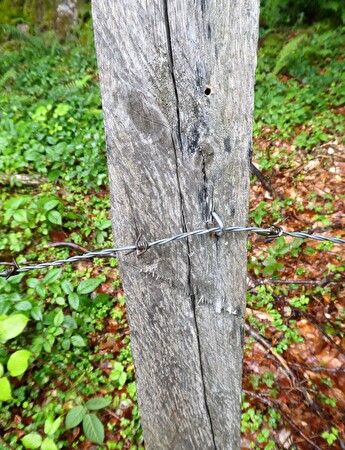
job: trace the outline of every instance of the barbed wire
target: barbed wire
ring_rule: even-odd
[[[149,248],[156,247],[168,244],[174,241],[182,240],[194,236],[200,236],[210,234],[214,234],[219,237],[227,232],[236,233],[241,233],[246,232],[266,236],[267,240],[272,240],[282,236],[289,236],[295,238],[310,239],[320,241],[324,241],[341,244],[345,244],[345,239],[318,235],[309,234],[305,232],[289,232],[278,226],[273,225],[268,228],[252,227],[239,227],[233,226],[225,227],[219,217],[216,213],[212,213],[214,219],[218,226],[216,226],[180,233],[171,237],[165,238],[150,242],[145,241],[141,233],[137,238],[136,243],[132,245],[93,251],[59,260],[44,262],[20,267],[14,259],[12,267],[0,272],[0,276],[7,279],[14,275],[33,270],[63,265],[67,263],[71,263],[88,259],[111,257],[116,257],[117,253],[124,252],[127,254],[137,251],[137,257],[146,252]]]

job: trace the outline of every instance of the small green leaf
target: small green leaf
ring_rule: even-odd
[[[59,429],[62,422],[62,417],[58,417],[55,421],[53,416],[49,416],[46,420],[44,424],[44,433],[49,436],[50,435],[52,435]]]
[[[69,429],[73,428],[79,425],[82,421],[87,411],[85,407],[81,405],[79,405],[70,410],[66,416],[65,423],[66,428]]]
[[[45,202],[43,206],[43,209],[48,212],[49,211],[53,209],[58,205],[60,204],[60,201],[57,199],[53,199]]]
[[[13,215],[14,220],[16,220],[18,222],[26,222],[28,221],[27,212],[25,210],[21,209],[22,210],[17,210]]]
[[[70,281],[66,280],[64,280],[63,282],[62,280],[61,286],[65,294],[67,295],[72,293],[74,289],[73,286]]]
[[[62,270],[59,268],[53,268],[55,269],[51,269],[45,276],[43,280],[43,284],[51,284],[58,279],[61,275]]]
[[[63,326],[67,328],[76,329],[78,328],[78,326],[74,318],[69,315],[65,315],[64,319]]]
[[[71,342],[69,338],[66,339],[64,339],[61,343],[62,348],[66,351],[70,350]]]
[[[131,398],[135,398],[136,394],[136,386],[135,381],[128,383],[126,389],[128,394]]]
[[[73,346],[78,347],[82,347],[86,346],[86,344],[84,340],[81,336],[77,335],[72,335],[71,338],[71,342]]]
[[[67,104],[63,103],[58,103],[56,107],[54,113],[54,117],[56,117],[63,116],[67,114],[71,108],[71,106]]]
[[[62,309],[60,309],[55,316],[53,322],[56,327],[60,326],[63,323],[64,319],[64,315]]]
[[[100,397],[96,397],[87,401],[85,405],[86,407],[87,408],[91,410],[98,410],[104,408],[110,404],[111,402],[111,400]]]
[[[29,362],[28,364],[29,359],[32,354],[30,351],[26,350],[18,350],[11,355],[7,363],[7,368],[10,373],[11,377],[17,377],[22,375],[27,369],[29,365]]]
[[[27,286],[31,288],[35,288],[40,282],[40,280],[36,278],[28,278],[26,281]]]
[[[15,305],[15,309],[18,311],[28,311],[32,309],[32,306],[31,302],[27,301],[21,301]]]
[[[103,425],[97,416],[93,413],[89,413],[84,416],[83,421],[83,430],[86,438],[95,443],[101,445],[103,444],[105,434]]]
[[[125,383],[126,383],[127,377],[127,373],[125,372],[123,372],[120,376],[118,380],[118,385],[119,389],[122,389]]]
[[[97,224],[97,228],[100,230],[103,230],[111,227],[111,220],[107,219],[104,219]]]
[[[31,310],[31,314],[30,312],[32,318],[37,321],[41,321],[43,317],[42,315],[42,311],[40,306],[36,306]]]
[[[79,297],[77,293],[73,293],[72,291],[72,293],[68,295],[68,302],[72,309],[77,310],[79,307]]]
[[[25,436],[21,439],[23,446],[28,449],[37,449],[41,446],[42,442],[42,438],[40,434],[34,432]]]
[[[77,288],[77,292],[80,294],[87,294],[92,292],[100,285],[102,281],[98,279],[89,279],[81,281]]]
[[[25,328],[30,318],[22,314],[14,314],[0,321],[0,341],[6,341],[15,337],[21,334]]]
[[[61,225],[62,225],[62,217],[60,213],[58,211],[54,210],[53,211],[49,211],[47,214],[47,218],[52,224]]]
[[[4,374],[4,367],[2,363],[0,363],[0,379]]]
[[[54,439],[49,438],[45,438],[42,443],[41,448],[41,450],[58,450],[58,448],[53,440]]]
[[[7,377],[3,377],[1,378],[0,379],[0,401],[8,401],[12,399],[11,392],[11,388],[10,383]]]
[[[36,289],[37,294],[42,298],[44,298],[46,295],[46,289],[42,283],[40,282],[41,283],[37,284]]]

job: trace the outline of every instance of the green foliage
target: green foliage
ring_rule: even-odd
[[[242,409],[241,430],[243,433],[249,430],[253,432],[261,431],[256,434],[256,439],[257,443],[261,444],[265,444],[264,449],[269,450],[275,448],[275,444],[274,441],[270,440],[270,430],[276,430],[281,420],[281,414],[269,406],[266,413],[263,413],[251,407],[249,402],[243,400]],[[255,444],[252,446],[255,447]]]
[[[22,314],[15,314],[8,317],[4,314],[0,317],[0,341],[6,342],[6,341],[14,338],[21,334],[25,328],[30,318]]]
[[[253,257],[251,261],[248,264],[248,268],[253,270],[256,275],[260,274],[263,275],[270,275],[276,277],[280,271],[284,270],[284,264],[278,260],[288,254],[293,257],[298,257],[298,256],[302,249],[301,247],[303,243],[303,239],[296,239],[291,242],[287,243],[285,237],[281,236],[275,240],[273,245],[267,248],[267,252],[260,254],[259,259]],[[254,218],[256,217],[256,213],[254,213]]]
[[[303,30],[297,36],[274,32],[268,34],[263,38],[259,52],[257,75],[255,103],[256,107],[254,133],[259,136],[264,129],[270,128],[270,138],[289,139],[293,136],[293,144],[299,148],[304,148],[308,150],[329,140],[330,134],[338,136],[341,142],[345,133],[345,126],[340,106],[344,104],[345,98],[343,86],[343,60],[345,29],[341,27],[337,29],[331,29],[317,25],[312,28]],[[277,162],[277,158],[260,152],[257,156],[261,168],[265,170],[271,169]],[[278,75],[284,73],[285,79]]]
[[[0,338],[3,344],[0,350],[0,421],[6,425],[5,441],[15,448],[39,448],[43,449],[80,448],[85,437],[102,446],[104,442],[106,417],[104,408],[132,411],[120,418],[120,424],[107,423],[107,432],[120,430],[121,442],[107,440],[104,444],[110,449],[143,449],[129,339],[119,332],[127,326],[123,296],[114,295],[120,284],[118,279],[107,280],[109,271],[114,271],[116,260],[111,259],[91,265],[71,266],[18,275],[7,280],[0,278]],[[1,149],[0,172],[10,175],[21,173],[44,178],[39,187],[31,188],[14,181],[0,191],[0,249],[3,262],[15,254],[19,263],[69,257],[71,252],[65,248],[47,248],[57,235],[89,249],[112,245],[108,195],[104,193],[107,177],[102,111],[92,39],[92,29],[89,23],[62,46],[53,33],[27,32],[17,26],[19,16],[6,11],[11,25],[0,25],[0,143]],[[268,129],[270,139],[289,139],[297,148],[310,152],[316,146],[337,135],[341,141],[345,130],[341,108],[345,100],[342,83],[344,27],[334,29],[319,24],[298,31],[262,30],[256,90],[255,135],[259,136]],[[249,323],[265,338],[272,331],[280,337],[274,344],[274,350],[282,354],[293,343],[302,342],[290,310],[306,310],[312,299],[307,293],[291,295],[283,308],[277,299],[277,289],[260,285],[254,293],[248,292],[248,307],[266,312],[269,324],[250,316]],[[282,236],[250,261],[249,267],[254,273],[278,279],[285,268],[283,258],[287,253],[297,259],[302,253],[315,252],[315,248],[305,247],[299,239],[289,243]],[[274,447],[271,434],[281,423],[280,414],[272,408],[262,411],[243,402],[242,432],[253,432],[255,439],[253,445],[268,450]],[[267,0],[263,2],[263,18],[267,24],[309,21],[308,4]],[[258,225],[283,222],[283,212],[295,201],[276,199],[270,208],[262,201],[251,214],[251,220]],[[100,353],[95,336],[107,326],[109,320],[116,331],[108,333],[124,346],[116,353]],[[252,389],[266,390],[273,398],[278,394],[275,374],[266,371],[250,377]],[[281,153],[261,150],[256,154],[261,169],[268,172],[281,164]],[[324,198],[324,211],[315,207],[315,198],[311,196],[308,208],[315,214],[313,218],[327,225],[327,214],[332,208],[332,199]],[[335,10],[339,18],[344,9],[340,2],[329,4],[320,0],[315,7],[325,11]],[[84,433],[72,443],[65,441],[64,432],[80,426]],[[321,435],[330,446],[335,441],[338,431],[332,428]],[[326,331],[335,334],[345,315],[339,311],[339,324],[325,324]],[[12,428],[12,411],[21,411],[22,419],[16,430]],[[333,408],[336,401],[320,393],[318,401]],[[0,16],[5,10],[6,0],[0,4]],[[328,244],[322,244],[319,249],[329,249]],[[298,275],[308,270],[300,267]],[[106,391],[106,398],[98,396]]]
[[[20,252],[30,243],[33,236],[34,231],[38,232],[43,235],[48,235],[50,230],[62,225],[62,221],[63,207],[58,197],[50,195],[42,194],[32,197],[31,195],[9,196],[2,194],[3,203],[0,208],[3,212],[2,224],[8,232],[6,235],[0,238],[0,249],[9,249],[15,252]],[[21,239],[18,239],[20,234]]]
[[[302,33],[289,41],[288,43],[284,45],[278,56],[274,67],[272,73],[277,74],[285,67],[289,65],[290,59],[294,58],[299,46],[303,44],[306,39],[306,34]]]
[[[21,440],[25,448],[30,449],[37,449],[41,447],[42,442],[42,438],[40,434],[33,432],[23,437]]]
[[[0,3],[0,16],[3,23],[14,25],[24,25],[31,29],[37,29],[38,25],[42,29],[52,29],[54,26],[56,21],[57,15],[56,7],[57,3],[50,0],[2,0]]]
[[[9,381],[7,377],[1,377],[0,380],[0,401],[8,401],[12,399],[11,390],[11,386]]]
[[[343,0],[334,0],[330,1],[326,0],[287,0],[283,1],[279,0],[262,0],[261,5],[261,24],[264,26],[275,27],[278,25],[293,25],[297,23],[309,23],[315,21],[328,20],[336,24],[345,23],[345,6]]]
[[[255,309],[264,309],[271,318],[271,325],[280,333],[281,337],[274,348],[277,353],[282,353],[287,350],[290,344],[294,343],[303,342],[303,338],[299,335],[298,331],[295,327],[295,320],[291,319],[286,320],[282,314],[278,309],[276,305],[276,300],[273,287],[268,286],[258,286],[256,294],[252,294],[249,290],[247,296],[247,302],[249,306]],[[307,301],[306,296],[301,296],[301,298],[294,297],[290,304],[303,308]],[[261,334],[265,335],[265,327],[261,327],[251,316],[249,320],[253,327],[257,329]],[[267,384],[264,379],[265,384]]]
[[[0,96],[0,119],[3,125],[0,132],[0,141],[3,151],[0,161],[0,171],[11,174],[22,171],[37,172],[55,181],[57,177],[82,183],[88,186],[101,186],[106,181],[106,166],[104,148],[103,128],[99,87],[95,80],[96,65],[92,47],[77,47],[71,43],[62,47],[47,34],[39,37],[35,37],[23,32],[15,27],[3,26],[0,30],[0,39],[4,40],[3,48],[11,44],[10,52],[3,49],[0,70],[1,84],[4,92]],[[25,70],[21,69],[25,60]],[[7,94],[11,89],[11,97]],[[6,105],[6,111],[1,107]]]
[[[7,368],[9,372],[11,377],[18,377],[24,374],[24,373],[27,369],[29,365],[29,359],[32,354],[30,351],[26,350],[19,350],[15,352],[9,357],[7,364]]]
[[[62,46],[53,33],[36,34],[22,30],[14,24],[0,26],[0,48],[2,55],[0,63],[0,173],[11,175],[22,173],[44,180],[35,188],[11,180],[11,185],[2,187],[0,195],[0,249],[3,260],[8,260],[8,254],[15,256],[19,264],[31,261],[65,258],[71,255],[68,248],[48,248],[55,236],[66,236],[66,240],[90,249],[112,245],[109,211],[109,197],[106,193],[107,173],[101,101],[93,46],[91,25],[87,25]],[[132,415],[121,424],[122,438],[115,448],[122,448],[123,442],[134,449],[142,440],[135,394],[133,367],[129,347],[118,354],[98,354],[97,346],[90,347],[94,334],[103,330],[107,317],[114,316],[120,330],[127,326],[123,308],[125,299],[98,293],[110,272],[113,278],[118,263],[113,257],[105,261],[94,259],[92,267],[88,263],[21,274],[6,280],[0,277],[0,337],[5,345],[0,350],[0,421],[8,425],[4,439],[14,448],[66,449],[70,444],[64,438],[63,418],[68,410],[80,413],[79,421],[67,423],[69,429],[81,424],[84,433],[71,446],[79,449],[83,439],[90,439],[101,446],[106,432],[96,412],[111,404],[110,400],[95,396],[102,390],[114,398],[110,408],[118,408],[121,401],[133,409]],[[19,428],[25,432],[20,439],[11,427],[11,410],[20,408],[22,420]],[[108,377],[99,367],[109,360],[115,370]],[[111,278],[108,283],[118,288],[119,279]],[[112,379],[121,365],[120,379]],[[124,337],[122,345],[129,346],[129,338]],[[120,386],[124,389],[121,395],[117,393]]]
[[[327,431],[323,432],[321,436],[327,441],[328,445],[333,445],[333,444],[337,439],[339,432],[336,428],[332,427],[330,432]]]
[[[84,433],[87,438],[91,441],[101,445],[103,443],[105,434],[104,427],[102,423],[97,416],[93,413],[89,412],[89,410],[98,410],[103,408],[109,405],[111,401],[107,399],[99,397],[96,397],[91,399],[86,402],[85,406],[79,405],[75,407],[69,411],[66,417],[66,428],[68,429],[73,428],[77,426],[82,423]]]
[[[62,422],[62,418],[61,416],[55,419],[53,415],[49,415],[44,423],[44,434],[49,436],[44,438],[37,432],[32,432],[24,436],[21,440],[24,448],[31,449],[52,450],[58,450],[58,448],[53,438],[53,437],[59,430]]]

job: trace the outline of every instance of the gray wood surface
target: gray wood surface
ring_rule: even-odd
[[[226,225],[247,225],[254,83],[259,9],[258,0],[93,0],[93,16],[106,131],[114,240],[116,245],[134,243],[140,232],[148,241],[203,227],[208,218],[213,207]],[[120,269],[126,296],[141,418],[146,448],[154,450],[239,449],[243,336],[246,288],[246,234],[226,235],[219,237],[201,236],[152,249],[138,257],[135,253],[120,258]]]

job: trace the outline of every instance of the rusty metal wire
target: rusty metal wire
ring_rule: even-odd
[[[331,242],[341,244],[345,243],[345,239],[310,234],[303,232],[288,232],[277,226],[272,226],[268,228],[252,227],[237,227],[235,226],[225,227],[217,214],[213,213],[213,217],[218,226],[206,228],[180,233],[171,237],[165,238],[150,242],[145,241],[140,234],[134,245],[125,246],[89,252],[64,259],[34,264],[20,267],[15,260],[13,265],[0,273],[0,277],[8,278],[21,273],[33,270],[57,266],[78,261],[96,258],[115,257],[121,252],[131,253],[136,251],[138,257],[153,247],[157,247],[194,236],[200,236],[214,233],[219,239],[225,232],[238,233],[254,233],[265,236],[269,241],[280,236],[288,236],[296,238],[308,239]]]

